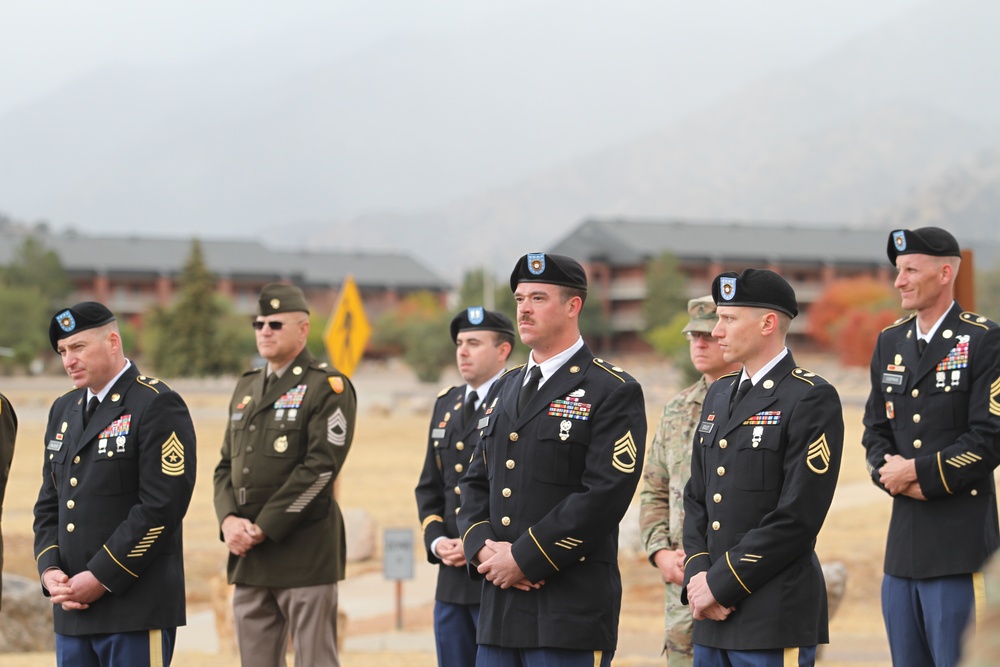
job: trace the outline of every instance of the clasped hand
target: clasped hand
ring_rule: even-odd
[[[476,570],[485,577],[488,581],[502,589],[513,588],[524,591],[535,590],[544,585],[544,580],[533,584],[528,580],[514,559],[511,550],[512,546],[511,542],[486,540],[485,545],[477,554],[476,559],[479,563]]]

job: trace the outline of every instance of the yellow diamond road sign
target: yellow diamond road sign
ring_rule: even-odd
[[[332,365],[345,375],[351,376],[362,356],[371,332],[371,328],[365,314],[360,294],[351,275],[345,278],[323,338]]]

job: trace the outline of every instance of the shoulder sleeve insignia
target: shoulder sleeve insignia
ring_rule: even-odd
[[[626,474],[632,474],[635,470],[637,459],[637,447],[630,430],[624,436],[615,442],[612,460],[613,467],[619,471]]]
[[[185,457],[184,446],[177,437],[176,433],[172,433],[170,437],[164,442],[161,448],[161,463],[162,471],[165,475],[172,476],[183,476],[185,467]]]
[[[330,376],[327,378],[331,388],[335,393],[339,394],[343,392],[345,387],[343,379],[341,376]]]
[[[807,466],[815,473],[819,475],[825,474],[829,469],[831,454],[824,432],[817,440],[810,444],[807,453]]]

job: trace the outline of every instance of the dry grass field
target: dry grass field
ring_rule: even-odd
[[[831,379],[845,396],[846,450],[837,499],[820,538],[819,549],[823,561],[841,560],[849,569],[847,595],[831,627],[832,641],[821,664],[827,667],[854,666],[879,667],[888,665],[879,606],[879,588],[884,537],[890,502],[870,485],[865,474],[860,441],[861,400],[865,391],[863,373],[828,370],[818,363],[811,366]],[[342,506],[364,508],[375,518],[378,528],[411,526],[417,529],[412,491],[421,464],[427,417],[437,388],[417,384],[407,370],[396,367],[362,367],[356,377],[361,409],[354,445],[339,482],[338,493]],[[212,505],[212,471],[216,462],[232,380],[174,383],[190,405],[198,435],[198,482],[184,528],[189,613],[209,608],[210,581],[224,567],[225,551],[219,540]],[[38,487],[43,426],[50,402],[69,385],[63,378],[6,380],[0,387],[12,401],[21,421],[17,449],[3,514],[6,571],[36,577],[32,556],[31,511]],[[623,553],[622,566],[625,584],[620,647],[615,664],[636,667],[663,664],[656,648],[662,629],[662,588],[654,570],[641,554]],[[645,388],[652,432],[661,405],[677,389],[672,371],[661,366],[632,362]],[[407,667],[436,664],[432,654],[425,652],[345,652],[344,667],[390,665]],[[227,667],[239,664],[235,657],[212,654],[180,653],[174,665]],[[348,634],[391,633],[395,619],[390,614],[349,623]],[[406,631],[429,632],[431,621],[430,604],[406,609]],[[7,667],[31,667],[55,664],[50,655],[3,655],[0,662]],[[373,561],[349,565],[348,578],[364,572],[381,571],[380,553]]]

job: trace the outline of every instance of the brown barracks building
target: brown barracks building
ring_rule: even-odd
[[[796,291],[800,314],[792,323],[790,333],[800,346],[809,316],[809,307],[829,283],[840,278],[870,276],[891,285],[896,275],[885,254],[890,227],[865,228],[778,225],[697,221],[641,221],[621,219],[589,219],[549,248],[549,252],[576,257],[587,269],[590,288],[588,307],[600,306],[613,333],[598,345],[603,351],[634,352],[650,350],[641,335],[645,327],[643,306],[646,295],[645,264],[668,251],[677,258],[680,270],[687,278],[687,296],[691,298],[711,293],[711,280],[722,271],[740,271],[750,267],[771,269],[785,277]],[[1000,246],[975,243],[976,267],[993,267],[1000,257]]]
[[[254,240],[201,240],[203,256],[208,269],[218,277],[217,291],[231,298],[237,310],[250,316],[256,312],[258,294],[264,284],[279,281],[292,282],[303,289],[314,313],[324,317],[331,312],[345,276],[352,275],[361,294],[367,317],[373,320],[411,293],[429,290],[444,304],[451,285],[412,258],[402,254],[320,251],[273,250]],[[174,297],[180,274],[192,250],[192,239],[147,238],[131,236],[85,236],[72,233],[54,234],[35,231],[30,234],[57,254],[74,287],[68,302],[97,300],[136,325],[149,307],[169,304]],[[23,243],[27,232],[0,229],[0,266],[7,265]]]

